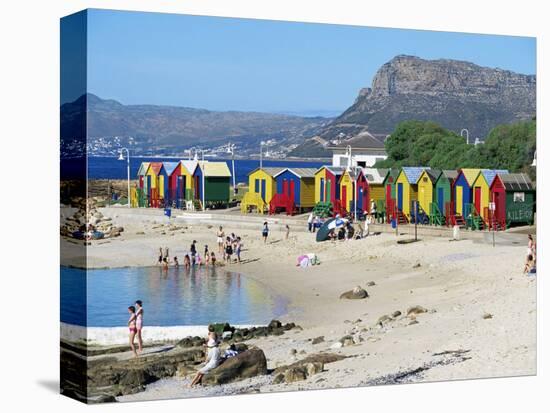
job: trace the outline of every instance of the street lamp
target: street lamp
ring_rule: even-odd
[[[460,131],[460,136],[462,137],[466,137],[466,143],[469,144],[469,133],[468,129],[465,128]],[[465,135],[463,135],[463,132],[465,132]]]
[[[197,152],[201,152],[202,165],[201,163],[202,177],[202,202],[202,207],[204,212],[205,208],[205,177],[204,162],[205,164],[204,157],[204,150],[202,149],[196,149],[196,155],[194,156],[197,156]]]
[[[236,182],[235,172],[234,153],[236,145],[234,144],[229,143],[227,152],[230,153],[231,153],[232,167],[233,185],[233,190],[235,197],[237,193]]]
[[[127,187],[128,191],[127,195],[128,201],[128,208],[130,208],[130,159],[129,150],[124,147],[119,150],[119,155],[118,160],[120,161],[124,161],[125,159],[122,151],[126,151],[127,155],[126,159],[127,161]]]

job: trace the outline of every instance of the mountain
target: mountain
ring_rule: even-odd
[[[445,59],[435,60],[426,60],[412,56],[399,55],[380,67],[375,75],[370,88],[361,89],[354,103],[350,107],[321,130],[319,137],[326,141],[349,138],[367,129],[374,136],[391,134],[398,123],[405,120],[430,120],[458,133],[464,128],[468,129],[472,141],[476,138],[484,139],[490,130],[495,126],[533,118],[536,112],[536,76],[520,74],[504,70],[479,66],[469,62]],[[292,151],[290,155],[301,156],[306,150],[311,150],[312,142],[308,141]]]
[[[106,100],[92,94],[86,94],[75,101],[61,105],[61,130],[62,148],[77,142],[85,142],[86,131],[88,138],[87,142],[89,155],[110,155],[116,152],[120,146],[130,145],[135,155],[145,155],[180,154],[192,147],[222,151],[221,147],[230,141],[238,146],[240,155],[259,153],[260,141],[269,141],[269,150],[271,154],[284,153],[301,143],[307,138],[317,134],[330,119],[319,117],[304,117],[291,115],[251,112],[228,111],[222,112],[183,107],[150,105],[125,105],[115,100]],[[81,126],[87,124],[86,129]]]

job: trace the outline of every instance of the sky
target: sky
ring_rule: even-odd
[[[89,10],[87,17],[87,90],[99,96],[117,100],[124,104],[151,104],[185,106],[215,110],[235,110],[290,113],[309,115],[332,115],[340,113],[352,104],[361,88],[370,86],[377,69],[396,55],[405,54],[428,59],[446,58],[470,61],[483,66],[496,67],[526,74],[536,74],[536,42],[535,38],[319,24],[195,16],[155,13]],[[62,103],[74,100],[78,95],[77,91],[66,88],[61,97]]]

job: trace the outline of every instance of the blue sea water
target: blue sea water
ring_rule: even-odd
[[[88,160],[88,179],[127,179],[127,174],[126,161],[120,161],[115,157],[90,157]],[[248,182],[248,173],[258,167],[260,163],[259,160],[245,160],[239,159],[235,161],[235,168],[236,182]],[[272,167],[312,167],[317,168],[330,162],[310,161],[264,160],[262,165]],[[76,159],[63,159],[63,179],[71,179],[71,175],[77,175],[84,160],[75,158]],[[135,179],[141,162],[157,161],[178,161],[182,158],[134,158],[130,157],[130,169],[131,179]],[[210,159],[213,161],[225,161],[231,170],[231,160],[221,159]]]
[[[182,268],[164,270],[158,267],[143,267],[85,270],[66,267],[61,267],[61,322],[90,327],[107,327],[126,326],[129,315],[126,308],[139,300],[144,302],[144,324],[152,326],[172,326],[205,325],[216,322],[228,322],[232,324],[266,324],[271,320],[286,313],[286,300],[274,294],[261,284],[238,273],[215,268],[204,268],[187,271]]]

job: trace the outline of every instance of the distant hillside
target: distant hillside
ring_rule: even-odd
[[[362,89],[352,106],[323,128],[318,136],[327,141],[335,139],[339,136],[344,139],[351,137],[367,129],[374,136],[391,134],[399,122],[407,120],[433,121],[448,129],[459,133],[461,129],[468,128],[472,140],[477,137],[483,140],[492,128],[498,125],[531,119],[536,114],[536,76],[519,74],[505,70],[483,67],[467,62],[452,60],[426,60],[411,56],[397,56],[380,68],[373,79],[372,87]],[[299,156],[312,147],[312,142],[306,142],[291,152],[292,155]]]
[[[179,153],[190,147],[214,148],[229,142],[236,143],[240,149],[240,154],[259,153],[259,143],[263,140],[271,140],[269,151],[274,154],[279,150],[284,151],[303,142],[307,138],[318,133],[329,120],[321,117],[303,117],[291,115],[233,111],[221,112],[182,107],[147,105],[124,105],[114,100],[104,100],[92,94],[88,94],[71,103],[64,104],[61,108],[61,139],[67,144],[83,136],[82,119],[87,108],[87,130],[89,151],[93,155],[111,154],[121,145],[131,145],[136,154]]]

